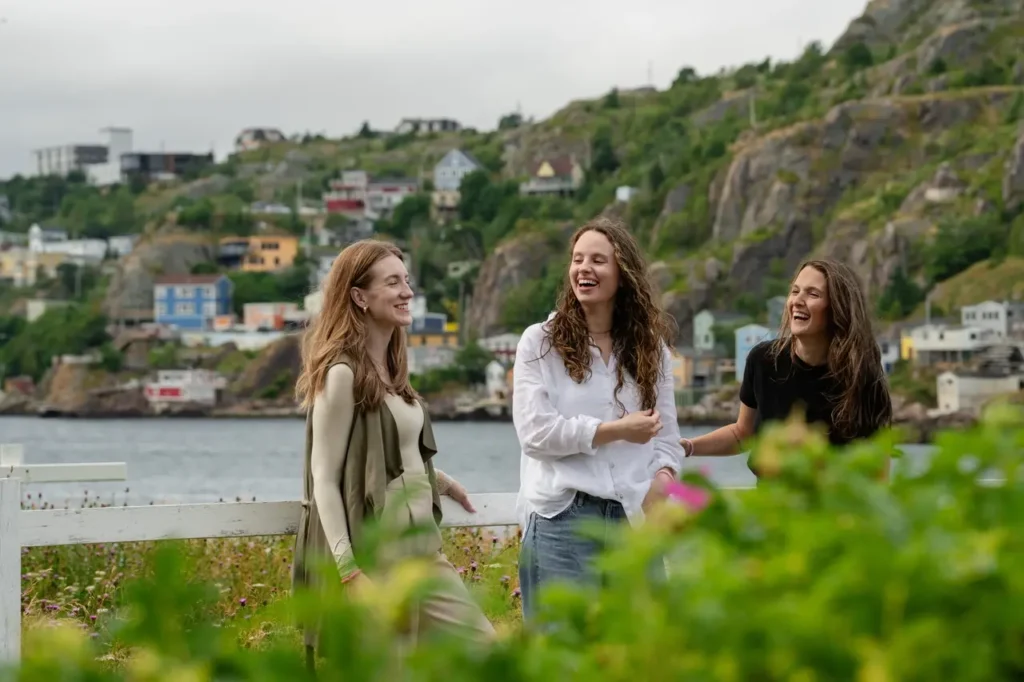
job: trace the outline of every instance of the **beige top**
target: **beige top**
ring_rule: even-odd
[[[311,419],[313,435],[310,465],[313,482],[313,493],[328,546],[339,566],[352,562],[353,558],[340,486],[345,450],[350,439],[355,415],[354,375],[350,367],[344,364],[335,364],[328,372],[324,389],[314,400]],[[408,405],[400,396],[388,396],[385,402],[397,425],[404,473],[388,485],[383,520],[393,519],[406,528],[416,523],[426,530],[389,546],[388,554],[413,552],[418,554],[436,551],[441,548],[441,537],[433,516],[430,484],[419,448],[419,440],[423,425],[423,410],[418,404]]]
[[[429,479],[419,447],[419,441],[424,419],[422,409],[418,403],[410,405],[399,396],[389,394],[384,401],[397,425],[399,445],[404,473],[388,484],[383,519],[395,522],[395,529],[399,531],[414,527],[418,531],[390,545],[387,558],[396,559],[401,555],[423,555],[441,550],[441,536],[434,519],[432,493]]]

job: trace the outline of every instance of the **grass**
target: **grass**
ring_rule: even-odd
[[[960,273],[937,285],[932,296],[933,304],[948,312],[954,312],[966,305],[972,305],[988,300],[1021,299],[1024,295],[1024,257],[1008,257],[1000,260],[988,260],[977,263]],[[914,315],[924,315],[924,307],[923,303]]]
[[[22,555],[22,598],[23,628],[25,632],[69,624],[99,638],[113,625],[118,612],[127,604],[125,585],[151,573],[158,546],[173,545],[185,557],[190,575],[195,581],[214,585],[220,596],[207,614],[215,623],[236,633],[239,646],[257,649],[283,639],[301,647],[301,634],[292,623],[280,620],[279,608],[290,593],[294,538],[290,536],[195,540],[25,548]],[[475,529],[445,530],[444,553],[461,575],[489,619],[500,632],[516,628],[521,621],[517,571],[518,533],[503,541],[490,532]],[[114,648],[103,657],[116,663],[126,661],[132,653]],[[25,506],[48,507],[40,500]]]

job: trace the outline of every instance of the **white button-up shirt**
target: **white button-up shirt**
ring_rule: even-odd
[[[562,360],[545,336],[545,323],[538,323],[525,330],[517,347],[513,373],[513,420],[522,449],[520,473],[521,482],[517,505],[518,520],[524,529],[532,511],[548,519],[569,507],[578,492],[621,503],[630,522],[634,525],[643,519],[642,504],[657,471],[664,466],[680,473],[685,454],[680,445],[670,352],[665,347],[656,406],[664,426],[658,435],[645,445],[617,441],[595,448],[592,444],[598,425],[623,417],[615,402],[616,360],[613,353],[606,366],[597,348],[592,348],[591,375],[579,385],[568,375]],[[628,375],[618,397],[627,412],[639,411],[641,407],[635,383]]]

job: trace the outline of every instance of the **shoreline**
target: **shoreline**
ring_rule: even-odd
[[[246,409],[229,408],[215,409],[187,409],[153,414],[136,411],[122,413],[112,412],[87,413],[57,410],[35,411],[28,410],[0,412],[0,417],[34,417],[40,419],[107,421],[127,419],[142,420],[198,419],[227,421],[268,420],[304,420],[305,414],[295,408],[270,408]],[[937,432],[948,429],[970,426],[975,420],[968,415],[954,414],[939,417],[909,418],[905,417],[894,422],[894,427],[903,429],[906,435],[902,442],[909,444],[931,444]],[[511,415],[505,410],[501,415],[491,415],[481,410],[475,410],[471,413],[461,414],[442,413],[430,414],[431,420],[436,423],[512,423]],[[733,422],[724,415],[704,414],[697,419],[688,419],[686,414],[680,414],[677,419],[677,425],[695,429],[716,429]]]

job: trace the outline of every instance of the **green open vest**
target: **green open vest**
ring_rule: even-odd
[[[362,530],[367,519],[376,519],[383,512],[387,485],[404,473],[398,438],[397,424],[387,406],[382,404],[379,410],[356,412],[343,461],[340,485],[342,501],[346,513],[347,527],[353,552],[357,553],[361,547]],[[293,590],[317,587],[317,577],[310,567],[325,560],[333,564],[334,558],[325,536],[313,493],[311,458],[313,440],[312,425],[312,405],[306,414],[306,426],[302,509],[296,540],[292,573]],[[437,451],[428,412],[424,403],[420,401],[424,417],[419,445],[432,490],[434,519],[440,527],[442,514],[434,467],[431,460]],[[316,647],[319,626],[308,623],[304,625],[306,646]]]

